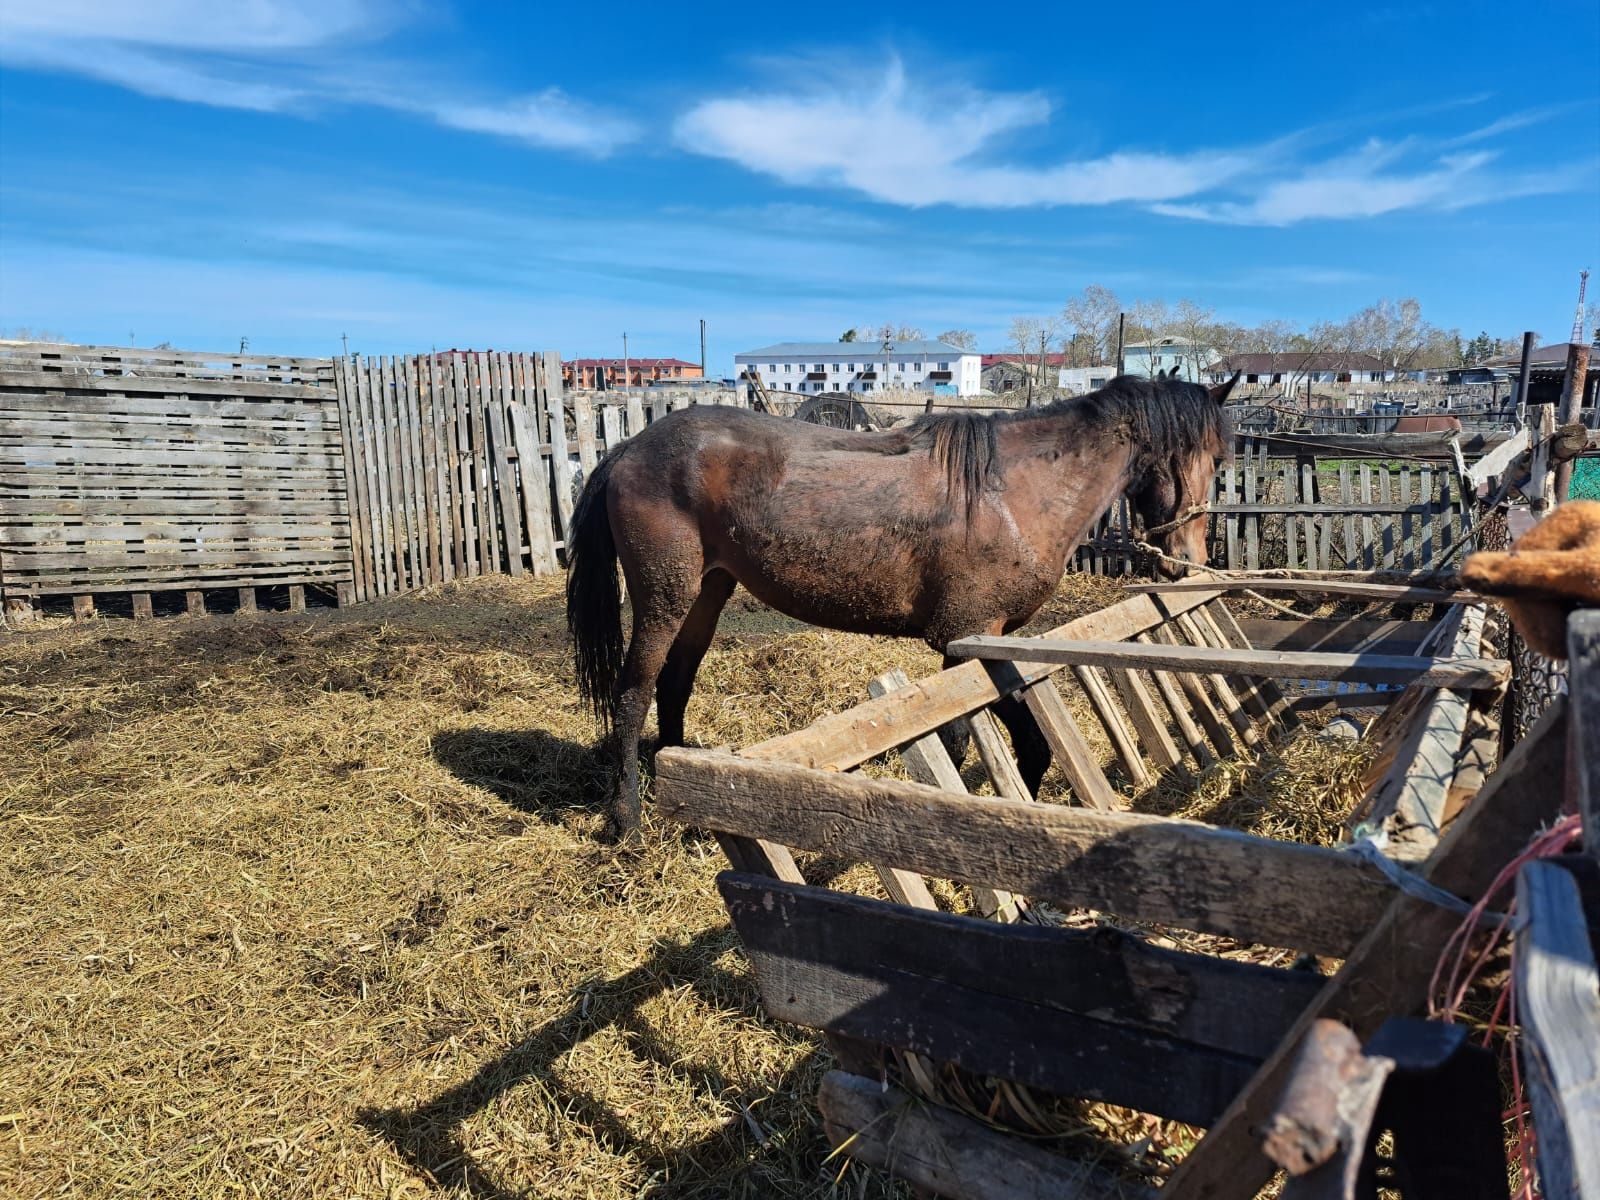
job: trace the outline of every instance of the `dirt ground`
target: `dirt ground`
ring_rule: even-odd
[[[713,842],[648,817],[643,847],[624,855],[598,843],[602,776],[574,689],[558,580],[491,578],[349,610],[234,618],[62,623],[0,636],[0,1192],[10,1196],[880,1197],[905,1194],[877,1174],[829,1156],[811,1105],[827,1057],[814,1036],[767,1021],[712,884],[723,862]],[[803,725],[863,698],[869,678],[895,665],[922,676],[938,666],[924,646],[805,629],[740,597],[729,608],[688,716],[693,741],[738,746]],[[1194,796],[1152,797],[1148,806],[1273,831],[1265,803],[1240,803],[1239,775],[1224,773]],[[1119,598],[1113,583],[1074,575],[1040,623],[1053,623]],[[1318,785],[1306,837],[1330,837],[1353,772],[1343,764]],[[862,868],[811,862],[871,895],[877,885]]]

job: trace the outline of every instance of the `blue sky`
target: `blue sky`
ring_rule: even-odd
[[[726,370],[735,351],[783,339],[826,338],[865,321],[970,328],[998,348],[1012,316],[1057,311],[1072,292],[1098,282],[1126,297],[1195,298],[1237,322],[1338,317],[1382,297],[1417,296],[1434,323],[1507,335],[1529,328],[1565,337],[1580,267],[1600,267],[1600,8],[1591,0],[1546,4],[1233,5],[1227,16],[1186,5],[916,6],[900,18],[873,6],[451,4],[442,0],[0,1],[0,330],[47,327],[74,340],[226,348],[292,353],[392,352],[451,346],[558,349],[566,356],[620,354],[623,329],[635,354],[698,356],[698,318],[709,321],[712,370]]]

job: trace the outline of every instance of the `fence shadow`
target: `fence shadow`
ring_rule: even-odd
[[[485,1063],[471,1078],[414,1107],[360,1110],[357,1121],[389,1142],[417,1171],[443,1188],[456,1188],[480,1200],[532,1196],[531,1191],[477,1163],[463,1141],[462,1124],[524,1081],[538,1081],[554,1109],[571,1115],[612,1153],[632,1155],[644,1177],[654,1180],[639,1195],[662,1198],[694,1195],[729,1196],[728,1181],[714,1183],[711,1177],[735,1161],[754,1171],[769,1142],[741,1117],[766,1096],[804,1086],[822,1070],[825,1052],[818,1049],[776,1079],[736,1090],[717,1069],[685,1060],[641,1015],[642,1006],[660,993],[686,984],[710,1006],[751,1010],[758,1001],[752,981],[713,966],[714,959],[738,941],[730,927],[721,924],[683,943],[661,944],[637,967],[613,978],[588,982],[574,990],[564,1011],[527,1038]],[[627,1122],[604,1101],[563,1079],[555,1064],[575,1046],[609,1026],[627,1033],[633,1052],[692,1084],[696,1091],[725,1097],[738,1114],[717,1130],[685,1145],[667,1147],[649,1142],[629,1129]]]

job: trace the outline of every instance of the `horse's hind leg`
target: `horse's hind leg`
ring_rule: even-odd
[[[649,587],[634,587],[630,576],[630,592],[635,598],[633,629],[619,678],[615,702],[612,747],[616,769],[610,832],[621,839],[637,830],[640,819],[639,780],[639,742],[653,690],[675,640],[694,603],[697,571],[679,579],[676,572],[652,577]]]
[[[732,575],[722,569],[714,569],[703,578],[700,593],[674,640],[656,684],[657,716],[660,746],[682,745],[684,737],[684,717],[696,673],[713,637],[721,612],[737,585]]]

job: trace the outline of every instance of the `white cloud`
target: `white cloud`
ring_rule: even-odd
[[[1579,168],[1539,172],[1537,184],[1491,169],[1499,151],[1478,146],[1563,111],[1557,108],[1511,114],[1453,138],[1400,139],[1309,161],[1312,147],[1347,137],[1347,129],[1322,127],[1294,132],[1255,146],[1168,151],[1123,147],[1103,154],[1041,164],[1019,160],[1012,142],[1048,124],[1052,105],[1038,92],[993,92],[952,83],[946,70],[933,82],[911,77],[896,57],[879,75],[838,75],[817,60],[795,59],[767,64],[767,76],[807,81],[797,86],[705,99],[689,108],[676,122],[676,142],[693,153],[723,159],[791,185],[843,189],[889,204],[911,207],[937,204],[986,209],[1135,203],[1162,215],[1221,223],[1281,226],[1309,220],[1351,220],[1410,210],[1447,211],[1520,195],[1567,190],[1584,174]],[[1438,113],[1484,99],[1475,97],[1428,106],[1426,113]]]
[[[439,103],[426,110],[441,125],[468,131],[494,134],[540,146],[605,155],[638,136],[638,129],[631,120],[594,108],[551,88],[540,93],[492,104]]]
[[[1183,155],[1130,151],[1043,167],[997,165],[986,161],[1010,135],[1048,122],[1051,103],[1038,92],[996,93],[961,87],[943,79],[935,90],[910,79],[896,58],[878,81],[812,73],[810,88],[710,99],[693,106],[676,122],[678,144],[698,154],[726,159],[791,184],[844,187],[885,202],[910,206],[940,204],[990,208],[1159,201],[1192,195],[1217,186],[1252,168],[1256,159],[1248,152],[1203,150]]]
[[[1244,201],[1154,205],[1154,210],[1168,215],[1233,224],[1283,226],[1310,219],[1359,219],[1410,209],[1452,209],[1482,202],[1490,197],[1489,181],[1483,169],[1496,157],[1489,151],[1439,157],[1427,170],[1385,171],[1398,156],[1398,148],[1371,143],[1358,153],[1305,169],[1295,177],[1267,183],[1254,197]]]
[[[107,5],[89,0],[0,0],[0,61],[10,66],[88,76],[157,98],[258,111],[285,111],[337,104],[358,104],[414,113],[451,128],[503,136],[538,147],[606,154],[638,136],[633,122],[552,89],[530,95],[477,99],[446,83],[429,84],[427,74],[389,64],[362,50],[409,14],[414,4],[371,0],[155,0]]]

